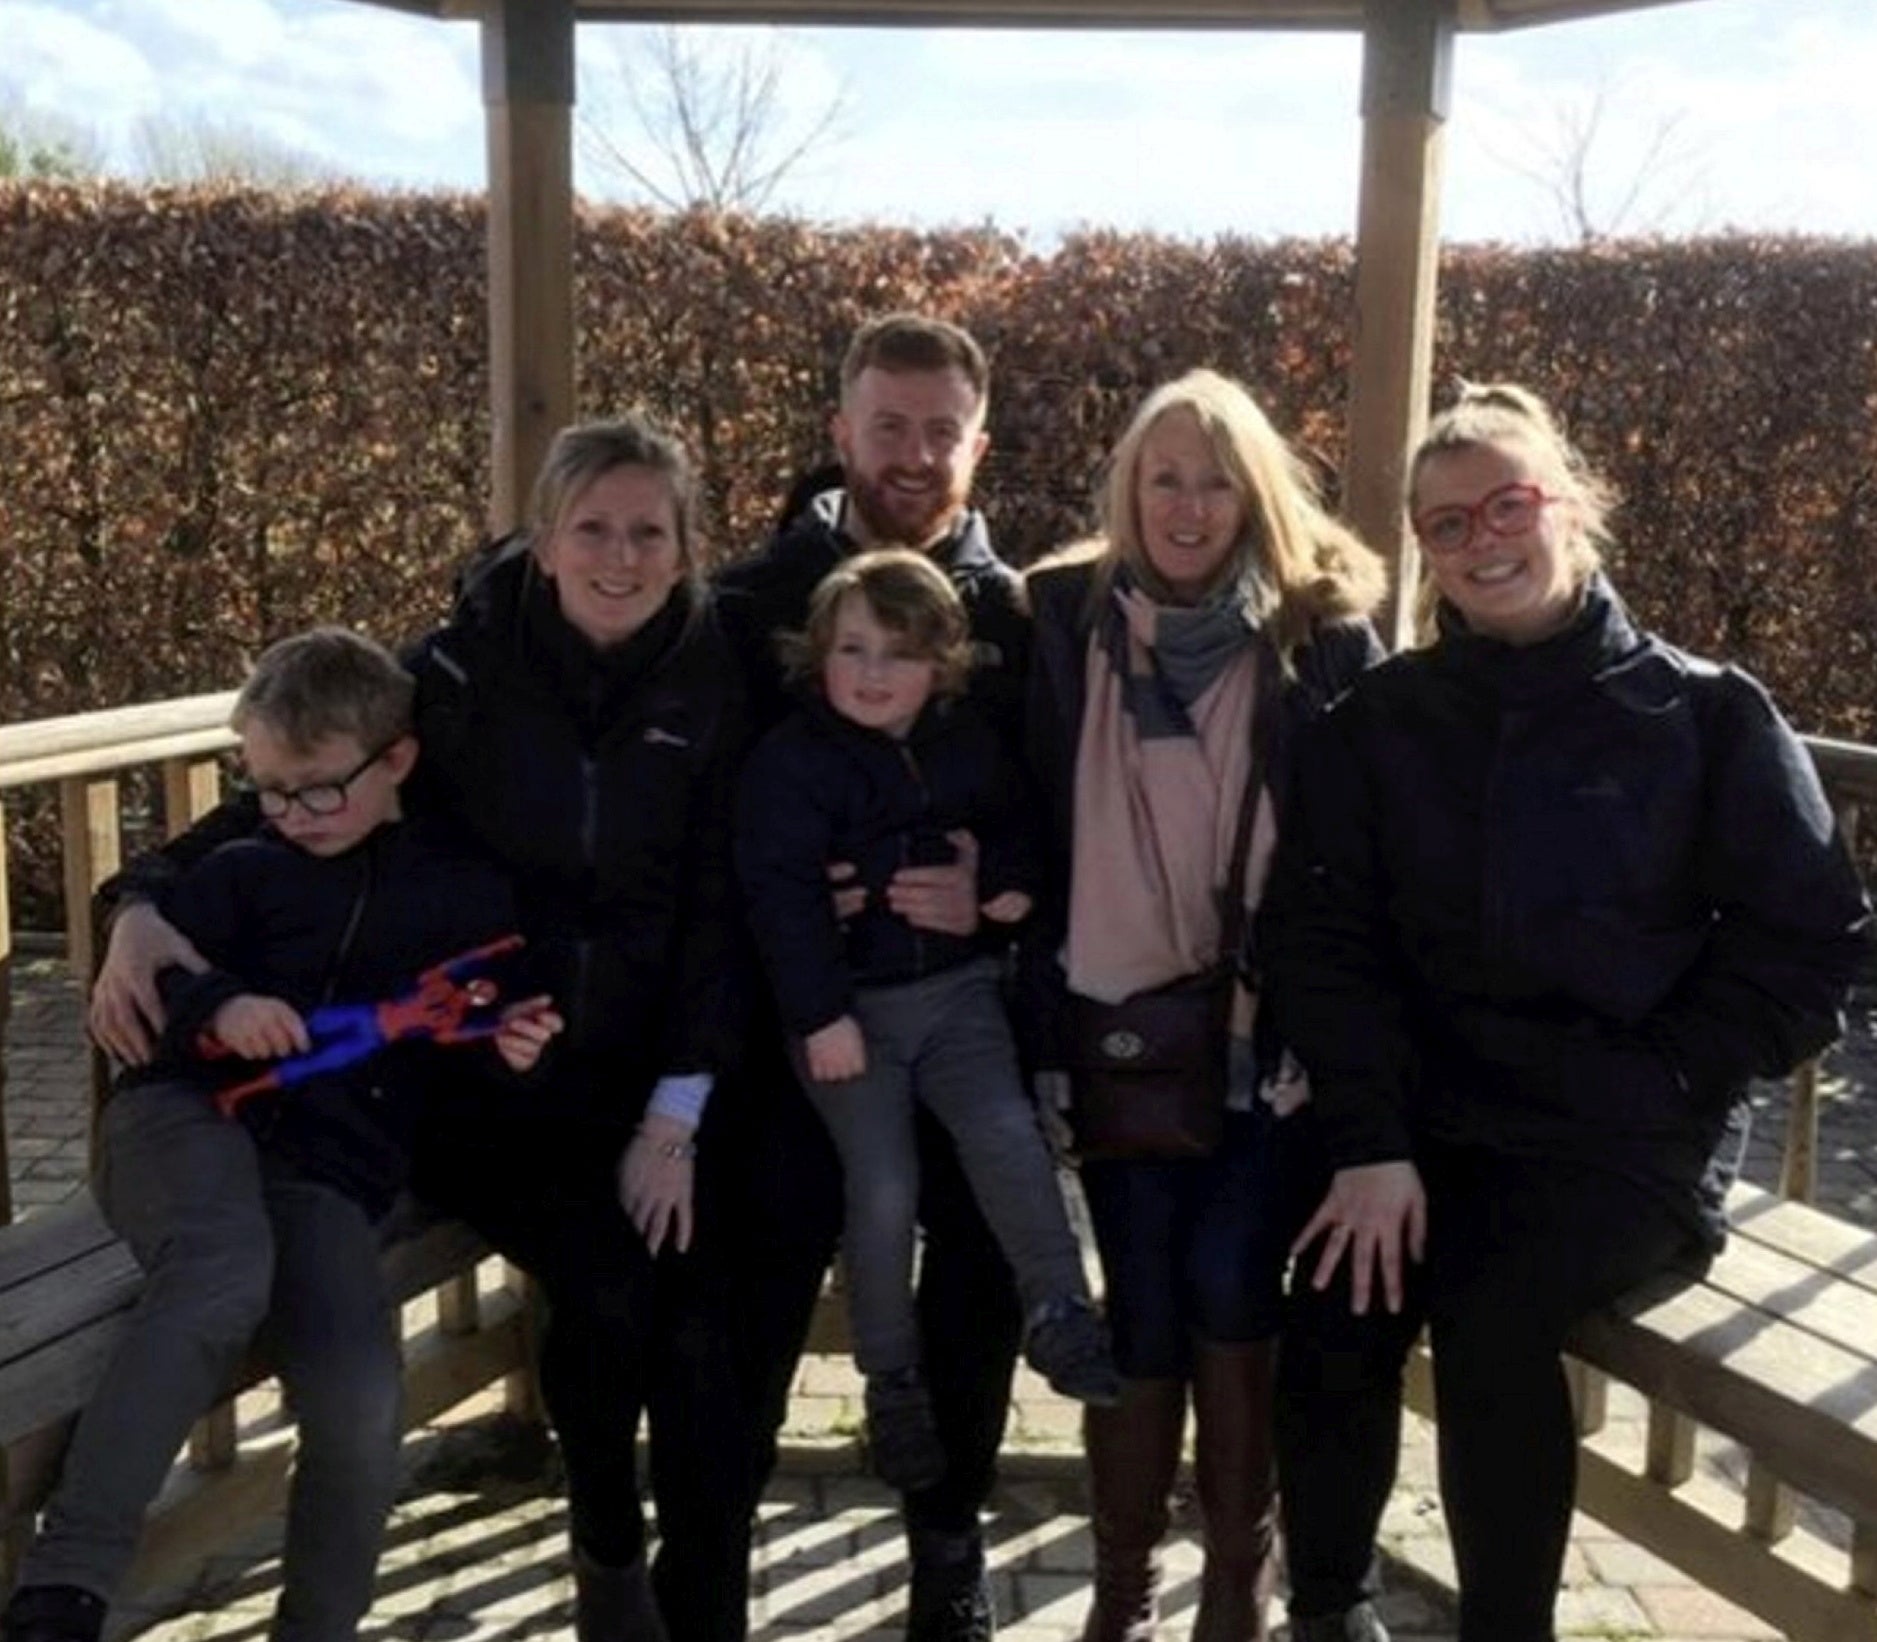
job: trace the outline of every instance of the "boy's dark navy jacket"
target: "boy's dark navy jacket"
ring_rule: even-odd
[[[762,740],[747,762],[739,790],[736,856],[754,934],[789,1031],[809,1034],[852,1010],[854,988],[904,982],[944,970],[989,950],[990,933],[962,938],[916,929],[886,906],[886,886],[900,866],[946,863],[956,857],[946,833],[968,828],[979,842],[979,898],[985,902],[1008,890],[1035,891],[1022,778],[987,721],[967,702],[933,702],[903,740],[850,723],[815,696]],[[826,871],[832,862],[853,862],[868,896],[859,914],[837,925]]]
[[[212,968],[202,975],[171,969],[161,977],[168,1025],[153,1064],[124,1074],[126,1082],[182,1078],[207,1090],[229,1087],[265,1070],[265,1063],[201,1059],[195,1043],[222,1004],[241,992],[281,998],[303,1014],[325,1003],[376,1002],[406,990],[422,970],[516,928],[508,882],[492,865],[449,844],[422,822],[384,824],[351,850],[329,858],[310,855],[269,830],[221,846],[189,868],[162,896],[161,911],[193,942]],[[239,1113],[265,1155],[346,1193],[377,1217],[405,1182],[412,1132],[426,1077],[448,1073],[447,1055],[492,1056],[487,1044],[451,1050],[404,1042],[357,1064],[245,1102]]]

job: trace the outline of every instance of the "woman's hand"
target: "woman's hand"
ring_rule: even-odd
[[[92,1035],[103,1048],[127,1065],[147,1065],[166,1022],[156,983],[156,976],[164,967],[177,966],[196,974],[209,967],[194,946],[148,902],[132,901],[123,905],[112,919],[106,953],[92,987],[89,1006],[89,1024]]]
[[[564,1019],[553,1009],[551,998],[545,994],[511,1004],[502,1014],[494,1040],[495,1048],[506,1065],[514,1072],[526,1073],[536,1065],[551,1039],[564,1029]]]
[[[980,915],[977,893],[978,844],[973,834],[961,828],[945,835],[957,852],[956,860],[948,864],[901,867],[892,877],[885,892],[891,910],[919,929],[966,938],[977,931]]]
[[[275,1059],[310,1049],[310,1041],[303,1017],[282,999],[256,994],[238,994],[221,1005],[210,1019],[210,1032],[230,1051],[246,1060]]]
[[[860,1026],[852,1015],[844,1015],[804,1037],[803,1050],[811,1078],[818,1083],[839,1082],[862,1076],[867,1066],[865,1041]]]
[[[695,1164],[694,1126],[658,1112],[645,1114],[621,1158],[618,1168],[619,1203],[655,1257],[668,1241],[677,1252],[687,1252],[692,1241]]]
[[[1351,1309],[1356,1316],[1368,1312],[1375,1273],[1379,1272],[1384,1303],[1391,1314],[1400,1312],[1403,1301],[1403,1249],[1417,1264],[1424,1255],[1427,1212],[1425,1194],[1415,1166],[1406,1159],[1339,1169],[1321,1205],[1292,1245],[1292,1256],[1298,1256],[1321,1236],[1324,1244],[1309,1281],[1316,1290],[1327,1288],[1345,1252],[1351,1260]]]

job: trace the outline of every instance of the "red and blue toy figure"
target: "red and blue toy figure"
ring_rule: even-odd
[[[524,938],[515,933],[461,953],[422,972],[409,990],[383,1002],[324,1005],[304,1017],[311,1048],[279,1060],[263,1074],[220,1091],[215,1098],[220,1111],[231,1117],[247,1099],[265,1092],[285,1089],[369,1058],[394,1042],[416,1038],[446,1046],[492,1038],[502,1027],[501,985],[493,972],[498,961],[520,949]],[[210,1058],[229,1053],[220,1040],[207,1033],[198,1045],[202,1053]]]

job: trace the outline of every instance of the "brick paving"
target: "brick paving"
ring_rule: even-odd
[[[367,1636],[391,1642],[511,1642],[571,1632],[564,1511],[531,1440],[504,1422],[487,1394],[414,1436],[407,1446],[407,1484],[395,1516]],[[859,1383],[843,1361],[809,1359],[798,1380],[783,1466],[763,1505],[754,1575],[752,1638],[882,1642],[902,1634],[905,1565],[891,1493],[859,1472]],[[1072,1642],[1085,1613],[1091,1558],[1074,1411],[1026,1373],[1020,1375],[1007,1460],[987,1528],[1005,1642]],[[12,1018],[5,1026],[5,1111],[16,1214],[29,1214],[77,1191],[85,1174],[85,1067],[77,990],[56,960],[27,956],[15,960]],[[1558,1614],[1560,1635],[1676,1642],[1764,1642],[1769,1628],[1597,1523],[1576,1519]],[[1452,1569],[1434,1484],[1430,1428],[1409,1417],[1399,1485],[1384,1520],[1385,1616],[1400,1642],[1446,1642],[1452,1635]],[[250,1542],[205,1564],[190,1583],[120,1615],[114,1629],[164,1642],[261,1642],[277,1587],[279,1523],[259,1525]],[[1877,1110],[1857,1090],[1877,1085],[1871,1009],[1860,1009],[1851,1041],[1828,1065],[1821,1106],[1818,1200],[1862,1224],[1877,1224]],[[1200,1560],[1190,1501],[1183,1501],[1168,1554],[1169,1594],[1161,1637],[1184,1638],[1190,1626]],[[1748,1174],[1767,1185],[1777,1180],[1784,1100],[1771,1091],[1764,1097]],[[1611,1388],[1612,1443],[1639,1440],[1641,1400]],[[1703,1463],[1737,1472],[1739,1455],[1710,1443]]]

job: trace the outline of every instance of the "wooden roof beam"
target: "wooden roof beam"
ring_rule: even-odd
[[[583,22],[772,22],[792,25],[1047,28],[1360,30],[1364,25],[1364,0],[574,0],[577,19]],[[1697,0],[1455,0],[1454,27],[1460,33],[1494,33],[1689,3]],[[492,0],[355,0],[359,3],[444,19],[479,21]]]

